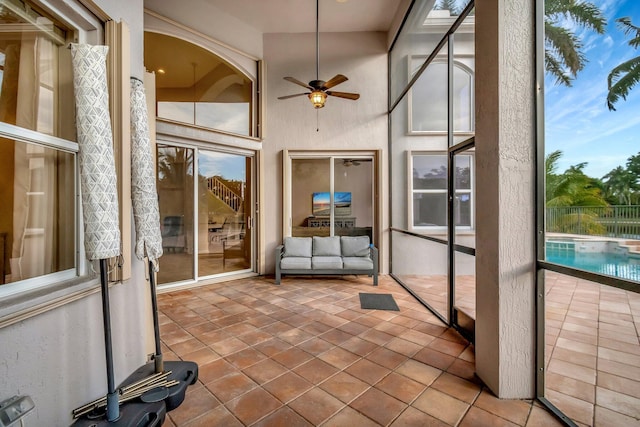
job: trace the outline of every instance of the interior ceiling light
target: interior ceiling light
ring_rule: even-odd
[[[330,91],[329,89],[348,80],[346,76],[338,74],[326,82],[319,79],[319,1],[316,0],[316,80],[313,80],[306,84],[299,80],[292,77],[283,77],[288,81],[306,88],[310,91],[302,93],[278,97],[278,99],[287,99],[299,96],[307,95],[315,108],[318,109],[324,107],[327,96],[333,96],[346,99],[355,100],[359,99],[360,95],[356,93]]]
[[[165,70],[163,68],[159,68],[157,71],[158,74],[165,74]]]

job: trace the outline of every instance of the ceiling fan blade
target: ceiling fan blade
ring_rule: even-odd
[[[309,93],[298,93],[300,94],[295,94],[291,95],[281,96],[276,99],[278,99],[282,100],[305,95],[309,95]]]
[[[310,90],[314,90],[314,88],[313,88],[307,84],[300,81],[292,77],[284,77],[284,79],[288,81],[306,88]]]
[[[355,100],[359,99],[360,95],[355,93],[340,92],[332,91],[326,91],[327,95],[335,96],[338,97],[346,99]]]
[[[344,82],[348,80],[349,79],[345,76],[340,74],[338,74],[332,78],[323,85],[323,89],[328,89]]]

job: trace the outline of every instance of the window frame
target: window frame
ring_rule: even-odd
[[[86,258],[83,243],[82,207],[80,201],[80,185],[79,166],[77,156],[79,147],[77,141],[61,138],[0,121],[0,137],[74,154],[74,193],[75,233],[75,267],[66,270],[35,277],[0,286],[0,328],[5,327],[94,293],[99,292],[99,281]],[[87,7],[84,0],[31,0],[29,3],[40,12],[52,18],[67,28],[66,44],[71,42],[96,44],[104,42],[104,34],[105,18],[96,16]],[[71,68],[69,53],[69,64],[60,66]],[[56,106],[60,109],[66,106]]]
[[[470,76],[469,101],[468,107],[470,114],[470,120],[471,130],[467,131],[454,131],[452,135],[459,136],[471,136],[475,135],[475,112],[474,108],[475,102],[475,74],[474,70],[475,62],[475,55],[471,54],[458,54],[454,55],[453,64],[454,69],[458,68],[466,73]],[[407,135],[413,136],[440,135],[448,135],[448,129],[434,131],[434,130],[427,131],[413,130],[413,119],[414,85],[408,90],[407,99]],[[419,70],[421,65],[428,59],[428,55],[407,55],[407,66],[408,80],[411,81],[416,73],[412,70],[414,65],[418,66],[416,72]],[[438,63],[449,67],[449,56],[444,53],[438,53],[429,64],[427,68]],[[416,85],[420,78],[416,81]],[[473,63],[473,65],[468,64]]]
[[[443,194],[446,201],[447,191],[446,185],[443,189],[414,189],[413,182],[413,172],[414,158],[418,156],[441,156],[445,159],[443,165],[448,166],[448,153],[445,151],[417,151],[407,150],[407,200],[408,204],[407,215],[407,229],[418,233],[425,232],[447,233],[447,224],[440,226],[418,226],[414,224],[414,200],[413,198],[415,194]],[[455,226],[456,231],[469,232],[475,230],[475,200],[473,196],[475,193],[475,176],[474,172],[475,166],[475,155],[472,153],[466,153],[458,156],[468,156],[470,160],[470,174],[471,180],[469,189],[456,189],[455,194],[470,194],[470,225],[465,225]]]

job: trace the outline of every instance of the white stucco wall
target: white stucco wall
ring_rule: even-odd
[[[387,149],[387,72],[386,33],[320,33],[320,79],[327,80],[339,73],[349,77],[348,81],[336,87],[336,91],[361,93],[360,100],[354,101],[329,97],[324,108],[316,111],[305,96],[279,101],[278,96],[305,92],[303,88],[282,79],[286,76],[291,76],[305,82],[315,79],[315,34],[265,34],[264,39],[264,59],[267,67],[266,136],[263,142],[264,174],[264,216],[266,264],[266,273],[274,273],[275,248],[282,240],[282,149],[309,150],[368,150]],[[380,193],[383,224],[387,223],[388,190],[385,184]],[[383,155],[382,181],[387,183],[387,156]],[[383,225],[383,242],[381,252],[386,251],[387,234]],[[380,269],[387,272],[386,262]]]
[[[0,401],[15,395],[30,395],[35,404],[35,410],[25,418],[25,426],[66,426],[72,423],[71,410],[94,399],[106,394],[106,372],[102,320],[101,297],[98,292],[78,300],[10,325],[0,329]],[[144,278],[144,264],[135,259],[124,261],[132,263],[132,279],[126,283],[112,286],[110,295],[113,335],[113,350],[116,385],[146,361],[146,356],[153,348],[149,333],[152,329],[152,321],[149,309],[149,290]],[[142,78],[142,0],[99,0],[95,2],[116,21],[122,20],[128,22],[131,32],[131,67],[133,76]]]
[[[522,0],[510,2],[489,0],[476,4],[476,22],[477,52],[483,52],[476,57],[477,82],[476,99],[477,124],[476,141],[476,176],[479,183],[477,194],[477,235],[478,245],[476,254],[477,276],[476,308],[476,373],[499,398],[533,398],[535,390],[535,211],[535,165],[534,14],[532,2]]]

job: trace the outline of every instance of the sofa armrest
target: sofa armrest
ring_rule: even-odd
[[[279,285],[281,280],[281,271],[280,262],[284,254],[284,245],[279,245],[276,247],[275,268],[275,284]]]
[[[373,262],[373,282],[374,286],[378,286],[378,269],[379,271],[378,264],[378,249],[372,244],[370,244],[370,256]]]

